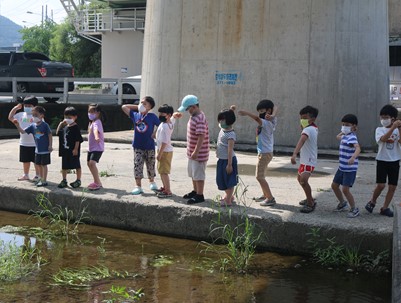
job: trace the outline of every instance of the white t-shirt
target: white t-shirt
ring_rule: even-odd
[[[318,129],[316,125],[312,124],[303,129],[302,134],[305,134],[308,138],[304,143],[300,151],[300,164],[308,165],[311,166],[315,167],[317,164],[317,153],[318,149],[317,147]]]
[[[389,128],[382,127],[378,127],[375,134],[376,140],[378,144],[378,152],[376,158],[376,160],[382,161],[386,161],[390,162],[397,161],[401,159],[401,147],[399,142],[400,136],[399,130],[396,128],[390,137],[387,142],[383,142],[379,139],[388,132]]]
[[[271,153],[273,152],[274,141],[274,137],[273,133],[275,130],[276,125],[277,121],[276,117],[270,121],[265,119],[261,119],[262,121],[262,125],[257,127],[256,139],[257,143],[257,150],[258,154]]]
[[[16,114],[15,114],[13,118],[17,120],[22,129],[24,129],[28,127],[33,123],[33,116],[24,112],[20,112]],[[22,146],[35,147],[35,142],[34,138],[32,134],[20,134],[20,145]]]
[[[171,144],[171,138],[175,122],[175,120],[173,117],[170,119],[170,123],[164,122],[159,124],[156,134],[156,139],[157,149],[159,150],[164,142],[167,144],[164,150],[164,152],[171,152],[173,151],[173,147]]]

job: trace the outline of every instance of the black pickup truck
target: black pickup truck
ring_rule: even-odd
[[[72,64],[52,61],[45,55],[37,52],[22,52],[11,51],[7,52],[0,52],[0,92],[12,92],[12,82],[2,80],[2,77],[39,77],[43,78],[50,77],[58,77],[62,78],[67,77],[69,78],[74,77],[74,70]],[[31,82],[17,82],[17,91],[24,93],[33,93],[37,94],[44,93],[48,93],[63,92],[63,82]],[[68,91],[74,90],[74,82],[68,82]],[[44,99],[50,102],[58,100],[60,98],[55,98],[45,97]]]

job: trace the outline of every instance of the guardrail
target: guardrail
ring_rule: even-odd
[[[123,99],[132,99],[134,100],[139,99],[139,94],[123,94],[123,83],[127,80],[123,78],[80,78],[58,77],[48,77],[44,78],[32,77],[0,77],[1,82],[12,82],[12,92],[0,92],[0,95],[8,96],[12,96],[15,101],[19,97],[23,97],[33,95],[40,97],[61,98],[63,103],[69,103],[70,95],[75,95],[74,91],[68,92],[68,83],[73,81],[75,86],[80,84],[85,85],[108,84],[114,86],[117,82],[117,103],[121,105],[123,103]],[[54,93],[26,92],[18,91],[18,83],[25,83],[28,82],[35,82],[58,83],[63,82],[63,86],[62,91]],[[91,93],[89,94],[80,94],[80,96],[89,96],[85,98],[98,99],[103,99],[101,97],[114,96],[110,94],[97,94]]]

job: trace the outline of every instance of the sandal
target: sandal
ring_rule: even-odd
[[[77,180],[71,183],[70,184],[71,187],[73,188],[77,188],[81,186],[81,181],[77,179]]]
[[[96,183],[92,183],[88,185],[88,189],[91,190],[98,190],[102,188],[102,185]]]
[[[23,175],[16,180],[21,181],[28,181],[29,179],[30,178],[26,175]]]
[[[310,205],[306,204],[301,208],[300,212],[303,213],[310,213],[314,211],[316,207],[316,204],[318,203],[314,202],[313,206],[308,206]]]

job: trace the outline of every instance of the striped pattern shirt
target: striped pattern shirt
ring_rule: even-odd
[[[228,141],[231,140],[236,141],[236,134],[234,130],[224,131],[226,130],[221,129],[219,133],[217,142],[216,151],[216,156],[219,160],[220,159],[228,160]],[[235,153],[233,150],[232,155],[232,157],[235,157]]]
[[[354,144],[358,144],[358,141],[355,133],[353,132],[352,132],[348,134],[343,136],[342,137],[340,142],[339,157],[339,170],[345,172],[352,172],[357,171],[358,167],[358,159],[357,157],[352,165],[348,164],[348,161],[352,156],[356,149]]]
[[[190,158],[195,149],[198,139],[199,135],[204,135],[204,139],[201,147],[198,154],[196,161],[203,162],[207,161],[209,157],[209,132],[208,123],[205,116],[203,112],[201,112],[198,114],[190,117],[187,126],[187,157]]]

